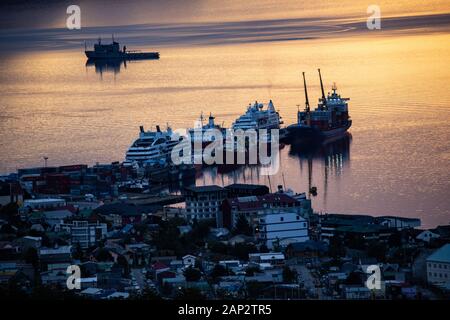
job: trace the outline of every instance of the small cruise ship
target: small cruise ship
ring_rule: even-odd
[[[242,130],[253,129],[257,130],[262,129],[279,129],[282,122],[278,112],[276,110],[271,99],[268,104],[266,109],[264,109],[264,105],[256,101],[253,105],[251,104],[247,107],[247,111],[233,122],[232,127],[233,130],[242,129]]]
[[[208,145],[213,142],[215,138],[212,134],[212,130],[218,130],[221,134],[224,139],[226,134],[226,129],[219,125],[214,123],[215,116],[214,118],[210,112],[207,125],[203,125],[203,114],[200,115],[200,119],[197,122],[195,128],[189,130],[189,136],[193,144],[197,143],[201,143],[203,149]]]
[[[174,146],[178,144],[180,140],[179,136],[173,133],[172,129],[169,126],[166,131],[161,131],[160,127],[156,125],[156,131],[145,131],[143,126],[140,126],[139,138],[133,143],[126,153],[126,158],[125,165],[135,162],[145,165],[154,165],[158,164],[162,165],[167,163],[171,152]]]

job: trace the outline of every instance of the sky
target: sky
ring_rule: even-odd
[[[380,6],[383,16],[421,15],[426,14],[446,13],[450,12],[450,0],[399,0],[395,1],[381,0],[316,0],[312,1],[290,0],[148,0],[81,0],[77,1],[51,0],[5,0],[0,5],[2,16],[0,23],[1,29],[22,28],[60,28],[65,26],[67,5],[76,4],[81,7],[82,25],[87,27],[158,23],[171,23],[237,21],[296,18],[304,17],[311,18],[323,17],[342,18],[363,18],[367,16],[367,7],[374,4]]]

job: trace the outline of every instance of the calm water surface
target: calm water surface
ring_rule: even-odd
[[[136,137],[141,124],[148,128],[169,123],[172,128],[190,128],[201,112],[215,114],[216,121],[227,126],[245,110],[247,104],[255,100],[266,102],[271,98],[287,125],[294,122],[298,105],[304,105],[301,71],[306,71],[310,100],[316,102],[319,95],[317,67],[321,67],[327,90],[335,81],[342,96],[350,98],[350,113],[353,120],[350,137],[306,153],[286,146],[282,151],[280,172],[269,179],[258,174],[258,168],[244,168],[223,174],[214,169],[208,170],[198,178],[197,183],[223,185],[232,182],[250,182],[270,184],[273,189],[280,183],[298,192],[306,191],[311,184],[318,187],[318,196],[313,198],[314,209],[322,212],[363,213],[376,215],[393,214],[408,217],[421,217],[424,228],[450,223],[450,71],[450,32],[435,33],[359,35],[292,41],[261,41],[205,46],[164,46],[159,49],[162,58],[158,61],[141,61],[113,66],[86,66],[82,48],[70,49],[25,51],[17,55],[5,54],[0,61],[0,173],[12,172],[21,167],[43,165],[43,156],[49,156],[49,165],[122,161],[126,150]]]

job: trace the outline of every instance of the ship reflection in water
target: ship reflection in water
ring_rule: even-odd
[[[296,192],[308,192],[317,187],[317,196],[316,200],[321,203],[317,209],[321,210],[326,208],[327,198],[329,191],[329,179],[338,180],[342,176],[349,167],[350,161],[350,148],[352,137],[350,133],[347,133],[341,137],[323,141],[322,143],[308,144],[297,142],[286,146],[280,150],[280,168],[276,174],[271,176],[267,176],[261,175],[261,167],[256,165],[236,167],[231,170],[222,170],[216,167],[210,167],[197,176],[197,185],[203,185],[214,184],[224,186],[234,183],[245,183],[264,184],[268,186],[272,191],[276,191],[278,185],[282,185],[286,189],[291,189]],[[313,194],[311,197],[315,198]]]
[[[313,169],[315,164],[322,167],[323,176],[323,185],[322,190],[319,189],[323,196],[323,201],[326,205],[328,190],[328,180],[330,176],[338,177],[343,175],[345,167],[347,169],[350,159],[350,146],[352,138],[351,134],[347,132],[346,134],[338,138],[334,138],[326,140],[319,144],[310,145],[306,145],[299,143],[293,143],[290,148],[289,153],[290,156],[298,158],[301,170],[303,170],[306,162],[308,182],[308,191],[315,186],[313,180],[314,174]]]
[[[122,65],[126,69],[127,65],[127,61],[126,60],[118,59],[88,59],[86,62],[86,67],[89,68],[95,67],[95,72],[101,75],[102,77],[103,73],[111,73],[116,74],[120,73]]]

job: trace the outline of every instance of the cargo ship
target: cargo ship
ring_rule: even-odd
[[[121,50],[120,44],[113,39],[111,44],[102,44],[100,37],[97,44],[94,44],[94,50],[87,50],[85,45],[85,54],[88,59],[93,60],[102,59],[106,59],[113,60],[111,59],[124,60],[134,60],[155,59],[159,59],[159,52],[147,52],[133,51],[127,50],[125,45]]]
[[[287,127],[287,138],[292,141],[305,139],[322,140],[343,135],[352,125],[348,110],[348,102],[349,98],[342,98],[337,92],[337,87],[333,83],[332,92],[328,94],[326,98],[325,96],[320,69],[318,69],[322,96],[316,109],[312,111],[310,109],[306,84],[305,74],[303,71],[303,76],[305,96],[305,107],[304,111],[298,111],[298,116],[297,123]]]

